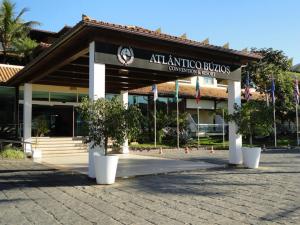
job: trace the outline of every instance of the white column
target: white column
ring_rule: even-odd
[[[103,64],[95,63],[95,42],[91,42],[89,46],[89,98],[95,100],[99,98],[105,98],[105,65]],[[102,146],[95,147],[93,148],[91,147],[92,143],[90,143],[89,148],[89,160],[88,173],[88,177],[95,178],[94,158],[93,156],[95,151],[99,152],[104,155],[104,147]]]
[[[126,108],[128,108],[128,91],[121,91],[121,98],[123,103]],[[122,146],[122,149],[121,150],[123,154],[128,154],[129,152],[128,142],[128,138],[126,138]]]
[[[234,122],[230,122],[228,123],[229,127],[229,164],[241,164],[242,162],[242,149],[241,151],[242,143],[242,136],[238,134],[237,133],[237,127],[235,123]],[[229,114],[233,113],[234,109],[234,104],[237,104],[239,107],[241,104],[241,82],[239,81],[228,81],[228,112]],[[234,72],[240,72],[240,70]]]
[[[23,140],[26,142],[31,142],[32,121],[32,84],[26,83],[24,85],[24,95],[23,114]],[[29,144],[25,144],[25,149],[26,153],[31,153],[31,145]]]

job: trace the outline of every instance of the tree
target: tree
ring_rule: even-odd
[[[38,44],[33,40],[28,37],[24,37],[24,38],[17,39],[14,43],[13,49],[20,57],[24,59],[24,62],[28,62],[28,61],[32,60],[33,55],[33,51],[37,46]]]
[[[236,105],[234,107],[234,113],[226,116],[227,121],[231,121],[236,123],[238,128],[236,132],[242,135],[249,139],[250,146],[253,144],[253,136],[265,136],[269,135],[272,131],[273,127],[272,126],[272,112],[272,107],[267,107],[266,102],[256,101],[251,101],[244,103],[241,107]]]
[[[39,25],[39,23],[35,21],[24,22],[21,17],[29,10],[27,8],[23,8],[19,13],[16,13],[16,5],[9,0],[3,0],[0,7],[0,39],[3,51],[3,60],[5,64],[8,59],[8,53],[15,53],[19,45],[14,45],[21,40],[25,40],[28,44],[28,34],[31,28],[36,25]],[[32,43],[26,47],[30,47],[34,48],[37,46]],[[26,50],[26,54],[30,51]]]
[[[250,74],[252,86],[254,86],[257,91],[266,95],[266,99],[269,94],[270,89],[271,85],[271,79],[275,80],[276,113],[279,119],[284,120],[291,119],[288,112],[294,108],[293,89],[293,78],[290,74],[289,71],[293,62],[285,55],[283,51],[279,50],[275,50],[271,48],[267,48],[259,49],[253,48],[251,52],[259,54],[263,57],[260,61],[251,63],[246,66],[243,70],[242,77],[244,82],[248,73]]]
[[[47,116],[42,115],[37,117],[33,120],[33,130],[35,131],[36,135],[36,137],[44,136],[46,134],[50,131],[49,129],[49,125],[47,120],[46,117]]]
[[[92,142],[92,147],[104,145],[105,155],[107,155],[108,143],[109,138],[112,142],[113,140],[115,146],[119,146],[123,144],[126,137],[131,136],[131,137],[139,134],[140,130],[140,121],[142,115],[139,108],[134,105],[130,105],[127,110],[126,108],[117,96],[110,100],[102,98],[93,101],[86,98],[81,102],[79,110],[84,119],[88,122],[89,128],[89,137],[88,142]]]
[[[243,72],[243,77],[245,78],[248,71],[250,73],[252,80],[256,85],[256,89],[262,93],[265,93],[268,88],[266,85],[270,82],[270,78],[272,77],[276,79],[283,72],[288,71],[291,67],[292,63],[290,59],[285,55],[283,51],[279,50],[275,50],[271,48],[264,48],[260,49],[252,48],[251,51],[253,53],[259,54],[263,57],[260,61],[249,63]]]
[[[158,143],[161,144],[162,142],[162,140],[165,134],[164,135],[163,129],[169,124],[169,120],[168,113],[167,115],[164,111],[160,110],[161,111],[157,111],[156,116],[156,125],[157,133]],[[153,120],[153,126],[154,124],[154,118]]]

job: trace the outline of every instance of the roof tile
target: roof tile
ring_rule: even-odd
[[[99,21],[91,19],[87,20],[83,20],[83,22],[88,24],[110,28],[115,29],[132,32],[138,34],[143,34],[150,35],[153,37],[166,40],[174,40],[184,44],[191,44],[200,47],[208,48],[209,49],[221,51],[229,53],[237,54],[243,56],[255,58],[260,59],[261,55],[255,53],[243,51],[236,50],[219,46],[212,45],[207,43],[203,43],[201,42],[188,39],[176,36],[174,36],[160,32],[158,32],[140,27],[136,26],[121,25]]]
[[[201,93],[201,97],[206,98],[227,99],[228,97],[227,89],[225,88],[213,87],[201,87],[200,89]],[[158,84],[157,87],[159,95],[166,96],[174,96],[175,90],[175,84],[173,83],[164,83],[162,84]],[[179,90],[179,96],[184,97],[195,98],[195,87],[191,85],[180,85]],[[141,88],[129,91],[130,94],[151,95],[152,93],[150,85],[149,87]],[[262,100],[264,97],[263,95],[257,92],[253,92],[252,95],[252,99],[258,100]]]
[[[0,64],[0,83],[3,83],[10,79],[12,77],[24,67],[22,66],[8,65],[4,64]]]

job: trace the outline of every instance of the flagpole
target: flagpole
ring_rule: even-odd
[[[223,121],[222,125],[223,137],[223,147],[225,147],[225,123],[224,112],[224,108],[222,108],[222,113]]]
[[[197,109],[197,150],[199,150],[199,140],[200,142],[199,137],[199,106]]]
[[[154,99],[154,141],[155,149],[157,146],[157,138],[156,123],[156,99]]]
[[[177,148],[179,151],[179,110],[178,97],[177,98]]]
[[[273,111],[273,121],[274,125],[273,123],[274,129],[274,146],[277,147],[277,138],[276,123],[276,119],[275,104],[275,79],[276,78],[272,77],[271,90],[272,95]]]
[[[277,136],[276,125],[276,121],[275,106],[275,101],[273,101],[273,112],[274,126],[274,144],[276,148],[277,146]]]
[[[299,146],[299,136],[298,129],[299,131],[298,126],[299,126],[298,123],[298,104],[296,101],[296,127],[297,141],[297,146]]]

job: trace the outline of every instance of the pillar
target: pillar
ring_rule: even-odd
[[[32,84],[26,83],[24,85],[24,95],[23,114],[23,138],[24,142],[31,142],[32,123]],[[31,153],[31,145],[29,144],[25,144],[25,148],[24,148],[26,153]]]
[[[91,42],[89,46],[89,98],[93,100],[95,100],[99,98],[105,98],[105,64],[95,63],[95,42]],[[93,157],[95,151],[99,152],[104,155],[104,146],[99,146],[92,148],[92,143],[90,143],[89,146],[89,157],[88,172],[88,176],[92,178],[95,178],[94,157],[94,155]]]
[[[238,134],[237,133],[237,126],[234,122],[230,122],[228,123],[229,127],[229,164],[233,164],[237,165],[242,163],[242,149],[241,151],[242,143],[242,136]],[[234,112],[234,106],[236,103],[239,107],[241,104],[241,82],[239,81],[228,81],[228,113],[230,114]],[[239,68],[237,71],[233,71],[236,72],[241,73]]]
[[[19,134],[20,130],[19,124],[20,126],[19,117],[19,87],[18,85],[15,89],[15,94],[14,111],[14,118],[15,130],[16,128],[15,133],[15,137],[17,138],[21,137],[20,132]]]
[[[123,103],[126,108],[128,108],[128,91],[121,91],[121,98]],[[128,138],[126,138],[122,146],[121,151],[124,154],[128,154],[129,152],[128,142]]]

